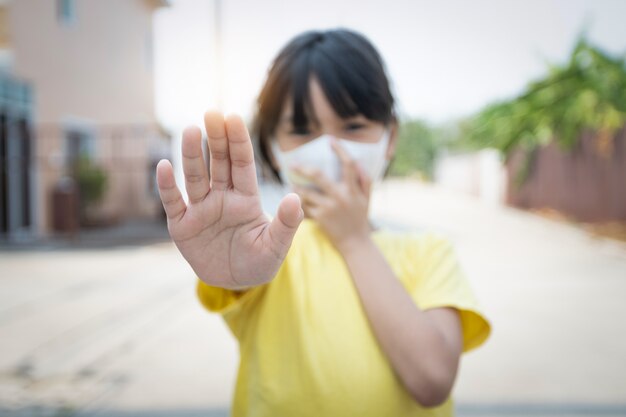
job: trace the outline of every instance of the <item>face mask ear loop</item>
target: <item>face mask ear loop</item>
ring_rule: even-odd
[[[389,167],[391,166],[391,161],[393,161],[393,155],[389,158],[387,158],[387,149],[389,149],[389,145],[391,142],[391,128],[389,127],[385,127],[385,168],[383,169],[383,173],[381,179],[380,178],[381,182],[385,177],[387,175],[387,171],[389,171]]]
[[[390,166],[392,158],[388,159],[387,156],[387,152],[390,142],[391,130],[389,127],[385,127],[385,128],[381,141],[384,142],[384,165],[382,171],[381,177],[380,177],[379,181],[382,181],[384,179],[387,172]]]

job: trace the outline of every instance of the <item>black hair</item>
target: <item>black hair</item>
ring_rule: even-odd
[[[334,110],[341,118],[348,118],[360,114],[369,119],[387,124],[396,121],[393,98],[382,59],[376,49],[363,35],[348,29],[335,29],[324,31],[308,31],[293,38],[279,53],[270,67],[266,81],[257,100],[258,109],[252,127],[253,135],[256,139],[257,153],[265,173],[269,170],[272,178],[281,181],[278,173],[271,163],[269,142],[278,124],[286,98],[292,97],[293,113],[293,124],[295,129],[307,129],[309,118],[314,119],[309,91],[309,83],[311,76],[315,76]]]

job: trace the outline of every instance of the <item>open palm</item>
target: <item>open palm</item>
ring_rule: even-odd
[[[182,159],[188,202],[185,202],[175,182],[171,162],[162,159],[157,166],[157,180],[160,197],[167,215],[168,230],[177,247],[199,278],[210,285],[234,289],[239,289],[264,283],[274,277],[285,257],[303,215],[298,196],[290,193],[281,200],[276,217],[272,221],[263,213],[258,189],[252,144],[247,130],[241,118],[233,115],[226,118],[219,112],[207,112],[204,117],[210,154],[210,177],[203,157],[201,144],[202,136],[199,128],[191,127],[184,130],[182,142]]]

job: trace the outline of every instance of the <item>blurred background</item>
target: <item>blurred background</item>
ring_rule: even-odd
[[[464,269],[494,329],[486,345],[464,356],[454,392],[459,416],[626,416],[626,2],[618,0],[429,1],[135,0],[1,0],[0,5],[0,416],[227,416],[237,368],[237,345],[219,316],[204,313],[194,295],[195,275],[170,241],[155,181],[155,164],[163,158],[171,159],[181,186],[180,139],[184,126],[202,123],[203,111],[212,108],[239,113],[249,122],[271,59],[288,40],[303,31],[343,26],[362,32],[377,46],[387,64],[402,123],[398,151],[387,178],[373,190],[372,216],[389,228],[442,233],[453,240]],[[260,181],[265,210],[272,212],[284,191]]]

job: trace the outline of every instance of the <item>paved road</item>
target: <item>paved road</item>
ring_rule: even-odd
[[[373,202],[373,211],[385,219],[420,230],[436,230],[449,236],[455,243],[461,262],[493,324],[493,334],[487,345],[463,357],[461,373],[455,388],[460,415],[585,415],[626,415],[626,245],[594,238],[572,226],[558,223],[516,210],[484,205],[471,198],[408,182],[394,182],[379,189]]]
[[[205,314],[194,298],[194,274],[170,242],[75,251],[63,249],[0,252],[0,415],[135,416],[226,416],[237,364],[237,346],[219,316]],[[372,213],[390,227],[432,230],[448,235],[455,243],[461,261],[494,327],[492,338],[485,346],[464,356],[455,391],[460,416],[626,416],[626,247],[610,241],[594,239],[578,229],[514,210],[485,206],[474,200],[409,181],[395,181],[379,186],[373,197]],[[272,207],[271,194],[266,193],[267,208]]]

